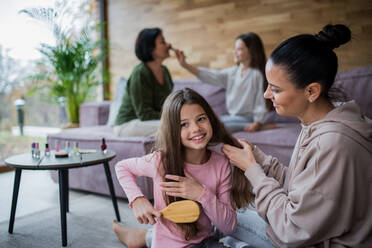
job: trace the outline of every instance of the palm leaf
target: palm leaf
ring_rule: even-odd
[[[56,44],[52,45],[41,43],[39,50],[43,57],[44,68],[38,74],[34,75],[34,81],[38,80],[44,83],[43,88],[48,88],[51,96],[55,99],[62,96],[66,98],[69,117],[72,123],[77,123],[79,118],[79,107],[91,93],[93,88],[101,82],[97,78],[97,73],[100,61],[103,57],[100,49],[101,41],[92,41],[91,34],[97,27],[84,26],[79,33],[72,32],[71,29],[65,28],[61,24],[61,18],[67,16],[68,12],[65,7],[58,10],[51,8],[32,8],[22,10],[19,12],[27,15],[48,25],[51,29],[56,39]],[[39,85],[35,90],[40,89]],[[78,34],[76,37],[72,34]]]

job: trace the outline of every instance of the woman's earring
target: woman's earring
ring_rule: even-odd
[[[313,101],[312,99],[308,99],[308,100],[311,104]]]

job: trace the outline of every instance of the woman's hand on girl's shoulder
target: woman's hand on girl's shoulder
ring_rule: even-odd
[[[239,140],[239,142],[243,147],[242,149],[230,145],[224,144],[222,148],[222,152],[227,156],[231,163],[233,165],[239,168],[244,171],[246,171],[251,165],[256,163],[256,161],[253,154],[253,147],[251,144],[244,140]]]
[[[132,206],[133,210],[138,222],[141,224],[150,224],[152,225],[156,223],[156,219],[154,218],[159,218],[161,217],[161,213],[155,209],[152,205],[149,200],[144,197],[138,197],[132,202]]]
[[[180,197],[186,199],[197,201],[202,194],[205,188],[190,175],[186,173],[186,177],[179,176],[175,175],[170,175],[168,174],[164,177],[171,180],[175,180],[172,182],[161,182],[160,184],[161,190],[170,196]]]

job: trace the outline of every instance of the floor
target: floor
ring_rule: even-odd
[[[53,181],[50,176],[50,171],[41,171],[23,170],[22,172],[19,192],[16,213],[16,218],[22,216],[54,207],[59,207],[59,185]],[[8,172],[0,173],[0,222],[9,220],[12,199],[14,178],[14,171]],[[69,196],[71,201],[78,198],[88,195],[90,193],[71,190],[69,190]]]

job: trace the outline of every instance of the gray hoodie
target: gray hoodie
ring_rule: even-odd
[[[266,155],[257,147],[254,152],[257,163],[246,170],[245,174],[252,184],[256,197],[255,202],[258,214],[267,222],[267,233],[274,246],[284,247],[372,247],[372,122],[361,115],[359,108],[352,100],[332,110],[323,119],[303,127],[295,146],[291,159],[289,167],[282,166],[276,158]]]

